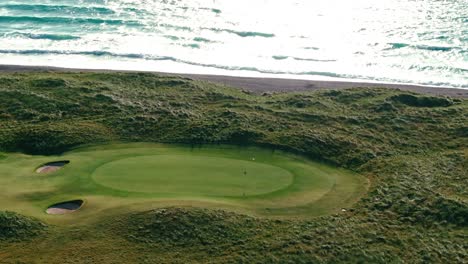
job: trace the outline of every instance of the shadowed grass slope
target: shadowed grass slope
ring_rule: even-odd
[[[264,223],[251,217],[243,216],[219,210],[196,209],[174,208],[165,208],[129,215],[122,229],[128,228],[128,235],[129,239],[146,243],[160,243],[179,246],[210,245],[230,244],[254,238],[257,229],[261,227]]]
[[[40,234],[45,230],[47,226],[39,221],[35,219],[24,216],[13,212],[5,211],[0,211],[0,241],[18,241],[30,239]]]

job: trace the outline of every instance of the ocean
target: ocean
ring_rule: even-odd
[[[397,83],[409,83],[450,87],[468,88],[468,0],[287,0],[178,0],[0,0],[0,64],[35,65],[97,69],[140,70],[182,73],[219,74],[223,75],[352,81],[357,80]]]

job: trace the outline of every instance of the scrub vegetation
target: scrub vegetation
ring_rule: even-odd
[[[33,238],[39,234],[47,228],[47,226],[39,221],[39,220],[17,214],[18,213],[7,211],[0,211],[0,242],[3,241],[12,242],[16,241],[27,240]]]
[[[124,260],[128,263],[201,262],[254,263],[333,263],[340,262],[363,263],[463,263],[468,257],[468,193],[468,101],[464,99],[428,96],[395,90],[362,88],[310,92],[253,94],[247,91],[181,78],[139,73],[42,73],[0,74],[0,162],[5,166],[25,171],[22,177],[7,173],[0,175],[1,185],[25,182],[26,178],[45,177],[43,181],[26,183],[22,194],[17,187],[3,194],[17,203],[21,215],[0,217],[0,228],[7,228],[15,239],[0,239],[0,263],[75,263],[86,262],[115,263]],[[96,211],[92,217],[86,216],[86,209],[92,208],[93,201],[102,202],[108,199],[100,195],[89,197],[82,211],[60,216],[37,215],[37,208],[45,208],[52,199],[78,199],[82,197],[50,196],[55,190],[47,185],[62,186],[64,177],[74,161],[62,169],[46,176],[26,173],[36,168],[14,165],[10,161],[28,164],[34,159],[37,166],[66,155],[78,155],[81,150],[98,149],[117,142],[176,143],[195,148],[210,148],[227,145],[246,148],[253,147],[295,154],[314,161],[355,172],[356,177],[366,177],[370,183],[368,190],[358,202],[315,216],[304,213],[299,209],[278,219],[251,211],[219,206],[196,199],[189,204],[153,202],[151,209],[148,205],[116,206]],[[78,176],[77,185],[93,188],[80,181]],[[61,155],[54,158],[43,155]],[[89,147],[72,149],[84,145]]]

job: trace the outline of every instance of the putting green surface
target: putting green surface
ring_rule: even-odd
[[[103,165],[94,171],[93,176],[94,181],[105,186],[125,191],[166,194],[199,195],[224,196],[236,196],[255,195],[272,192],[288,186],[293,180],[293,175],[288,171],[279,167],[257,162],[215,157],[178,155],[154,155],[129,158],[113,161]]]
[[[59,156],[34,156],[10,153],[0,161],[0,208],[34,216],[53,223],[66,223],[89,220],[115,213],[149,209],[166,206],[194,206],[225,209],[263,217],[309,217],[338,212],[354,203],[366,192],[367,180],[363,177],[354,173],[283,152],[257,148],[246,148],[227,146],[212,146],[198,148],[142,143],[95,146],[77,149]],[[75,199],[81,199],[86,202],[80,210],[72,214],[60,216],[48,216],[45,211],[49,205]],[[35,169],[43,163],[69,159],[70,163],[57,171],[44,174],[35,173]]]

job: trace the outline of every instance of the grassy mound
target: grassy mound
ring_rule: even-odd
[[[433,97],[421,96],[417,96],[409,94],[404,94],[400,95],[392,96],[391,99],[393,101],[404,104],[409,106],[418,107],[446,107],[450,106],[454,104],[452,100],[447,98]]]
[[[46,225],[39,221],[35,219],[24,216],[13,212],[5,211],[0,211],[0,240],[15,241],[19,241],[31,238],[38,235],[46,229]]]
[[[256,233],[256,229],[260,226],[254,218],[238,215],[234,213],[230,213],[220,210],[213,210],[193,208],[166,208],[135,214],[130,216],[128,222],[130,238],[139,242],[152,243],[162,243],[181,246],[210,245],[228,244],[253,238]]]
[[[5,149],[19,151],[31,154],[45,154],[47,155],[61,153],[71,148],[71,147],[90,142],[100,142],[112,140],[109,136],[110,131],[111,130],[100,125],[86,122],[66,123],[48,122],[47,125],[36,126],[32,126],[19,131],[13,136],[13,143],[5,145]]]

